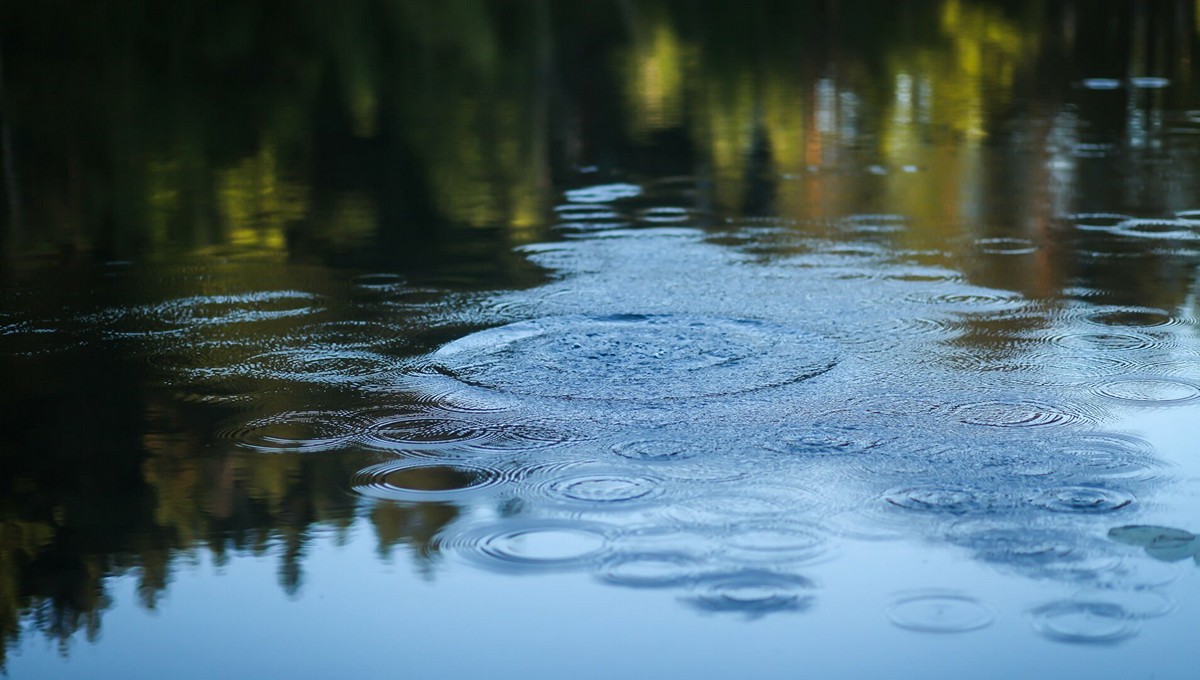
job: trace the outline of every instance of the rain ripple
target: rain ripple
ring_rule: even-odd
[[[661,480],[647,475],[633,474],[617,471],[601,471],[579,472],[573,471],[569,474],[545,480],[534,489],[537,496],[589,509],[622,509],[654,501],[663,494],[665,487]]]
[[[1025,428],[1085,424],[1095,420],[1092,415],[1082,412],[1082,407],[1074,405],[1057,406],[1029,399],[1018,398],[1010,400],[989,400],[962,404],[952,408],[959,421],[965,424],[996,428]],[[1072,412],[1071,408],[1079,409]]]
[[[812,606],[813,598],[809,593],[815,586],[811,580],[802,576],[757,569],[744,569],[725,573],[710,574],[697,579],[693,587],[694,593],[682,601],[699,610],[709,612],[728,612],[744,614],[749,618],[756,618],[770,613],[787,612],[803,612]]]
[[[952,487],[932,485],[920,485],[889,490],[883,494],[883,499],[891,505],[909,510],[931,513],[959,515],[966,514],[982,514],[994,512],[1008,504],[1001,496],[983,490],[964,487]]]
[[[1047,339],[1054,344],[1070,349],[1098,352],[1103,351],[1127,353],[1134,352],[1139,353],[1157,351],[1166,348],[1166,342],[1152,335],[1130,331],[1114,331],[1100,333],[1068,331],[1047,337]]]
[[[991,625],[995,617],[993,610],[972,597],[953,591],[930,590],[900,594],[887,609],[887,616],[894,625],[911,631],[934,633],[962,633],[981,629]]]
[[[575,570],[599,565],[605,553],[612,530],[606,525],[580,521],[541,519],[509,519],[490,525],[476,527],[456,533],[443,533],[434,538],[433,544],[435,549],[448,552],[480,567],[511,573],[538,573],[548,571]]]
[[[356,413],[333,411],[286,411],[224,428],[217,433],[220,438],[233,440],[238,446],[266,453],[313,452],[334,450],[347,447],[353,444],[355,436],[365,428],[367,421]]]
[[[705,570],[705,562],[696,556],[685,552],[660,551],[619,554],[605,561],[598,571],[599,578],[612,584],[640,588],[674,588],[687,586],[695,581]]]
[[[351,480],[352,489],[361,495],[381,500],[426,502],[461,499],[489,489],[494,489],[511,481],[511,474],[501,468],[478,462],[458,462],[442,464],[427,464],[401,460],[369,467],[356,473]]]
[[[831,344],[812,334],[759,321],[668,315],[616,315],[598,317],[572,316],[537,319],[483,331],[449,343],[432,355],[438,367],[468,384],[530,396],[606,400],[651,400],[726,395],[804,380],[826,372],[837,363]]]
[[[1096,394],[1123,403],[1144,406],[1172,406],[1190,403],[1200,399],[1200,385],[1194,382],[1176,378],[1154,377],[1132,377],[1115,380],[1110,380],[1093,385],[1093,390]]]
[[[1072,513],[1105,513],[1120,510],[1133,504],[1136,499],[1132,494],[1121,490],[1082,486],[1068,486],[1046,490],[1032,497],[1031,502],[1038,506],[1055,512]]]
[[[493,451],[529,451],[557,446],[567,442],[582,439],[568,424],[541,420],[523,421],[512,419],[486,419],[474,414],[434,409],[396,411],[370,410],[362,414],[367,423],[362,433],[361,442],[369,448],[385,451],[434,451],[464,449],[486,452]]]
[[[730,527],[724,544],[724,554],[738,561],[767,564],[784,564],[809,563],[827,557],[830,549],[828,541],[821,531],[813,526],[797,522],[769,520],[759,520],[736,523]]]
[[[1046,604],[1031,611],[1034,629],[1045,638],[1061,642],[1100,645],[1112,645],[1136,636],[1140,629],[1123,607],[1116,603],[1064,600]]]

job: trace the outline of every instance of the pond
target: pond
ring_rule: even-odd
[[[10,678],[178,677],[798,677],[1194,677],[1189,649],[1200,621],[1200,283],[1200,5],[1192,2],[844,1],[699,4],[679,1],[177,2],[163,8],[123,0],[88,6],[12,2],[0,8],[0,148],[4,190],[0,272],[0,665]]]

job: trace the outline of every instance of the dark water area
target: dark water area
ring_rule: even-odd
[[[559,2],[183,2],[0,3],[0,17],[0,667],[9,678],[328,676],[519,677],[1194,677],[1193,636],[1200,622],[1200,357],[1200,73],[1200,4],[1192,2]]]

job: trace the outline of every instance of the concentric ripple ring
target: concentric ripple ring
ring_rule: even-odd
[[[447,344],[431,356],[437,368],[466,383],[505,392],[539,397],[636,401],[728,395],[805,380],[829,371],[838,361],[832,342],[809,333],[761,321],[678,315],[629,315],[545,317],[482,331]]]

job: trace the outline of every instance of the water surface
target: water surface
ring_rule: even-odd
[[[1195,3],[1073,2],[763,3],[719,9],[672,2],[362,3],[327,6],[184,2],[167,15],[122,1],[82,12],[44,5],[2,9],[4,216],[0,278],[0,499],[3,665],[10,677],[423,676],[797,676],[1191,677],[1188,647],[1200,616],[1200,471],[1191,446],[1200,432],[1200,344],[1195,279],[1200,256],[1200,101],[1192,66],[1199,27]]]

